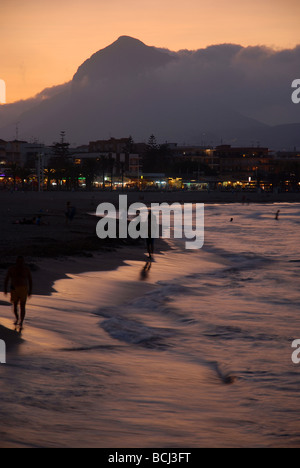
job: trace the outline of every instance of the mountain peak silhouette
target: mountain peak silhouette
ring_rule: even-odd
[[[125,35],[121,35],[111,46],[113,45],[117,45],[136,46],[147,47],[141,40],[134,38],[130,36]]]
[[[73,82],[81,82],[82,80],[91,82],[100,80],[107,77],[114,78],[131,75],[135,75],[154,68],[158,68],[164,66],[175,58],[167,52],[163,52],[153,47],[147,46],[140,40],[127,36],[120,36],[117,40],[110,45],[100,50],[94,54],[80,66],[73,78]]]
[[[290,50],[269,53],[265,47],[248,48],[231,44],[217,45],[194,51],[183,50],[175,52],[146,45],[141,41],[132,37],[124,35],[111,44],[95,53],[80,66],[70,82],[45,90],[34,98],[0,107],[0,138],[9,139],[15,134],[15,122],[19,122],[22,139],[34,137],[51,144],[63,127],[72,143],[85,144],[90,141],[107,138],[112,134],[117,137],[132,135],[135,141],[145,141],[154,133],[158,141],[186,142],[190,144],[219,144],[221,140],[234,146],[253,146],[253,141],[274,149],[300,147],[300,135],[299,110],[292,102],[288,94],[290,76],[296,76],[299,67],[300,47]]]

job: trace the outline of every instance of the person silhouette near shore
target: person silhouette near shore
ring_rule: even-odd
[[[280,210],[278,210],[275,216],[275,220],[279,220],[279,218]]]
[[[153,214],[151,210],[149,210],[148,217],[148,235],[146,239],[146,244],[149,257],[149,261],[153,259],[154,251],[154,240],[157,236],[158,225],[157,222],[157,217]]]
[[[11,297],[11,303],[13,304],[14,312],[16,320],[14,324],[19,325],[22,330],[24,320],[26,315],[26,306],[27,300],[32,294],[32,276],[30,270],[26,265],[23,257],[19,256],[16,261],[16,264],[8,269],[7,274],[5,279],[4,292],[7,296],[9,283],[10,283]],[[20,317],[19,319],[18,307],[20,303]]]
[[[76,208],[71,206],[71,203],[69,202],[67,202],[67,205],[65,213],[66,221],[66,223],[67,225],[72,222],[75,216],[76,212]]]

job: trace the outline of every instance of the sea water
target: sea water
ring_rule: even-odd
[[[130,447],[298,447],[300,443],[300,366],[292,362],[292,342],[300,337],[300,295],[299,288],[300,266],[299,238],[300,204],[230,205],[205,205],[205,245],[200,251],[186,251],[182,240],[169,241],[171,250],[155,255],[155,262],[129,262],[115,271],[74,275],[55,284],[55,293],[50,297],[36,296],[31,303],[26,327],[23,334],[24,343],[7,355],[7,364],[0,367],[1,384],[0,439],[1,446],[66,447],[71,446]],[[280,210],[279,220],[275,219],[276,210]]]

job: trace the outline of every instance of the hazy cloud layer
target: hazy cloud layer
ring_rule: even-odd
[[[237,45],[225,44],[223,45],[213,46],[193,52],[181,51],[178,55],[181,59],[175,64],[169,65],[165,71],[169,77],[175,74],[175,81],[181,79],[185,86],[191,85],[194,93],[202,96],[210,95],[212,101],[221,103],[244,114],[271,125],[296,122],[300,122],[300,109],[291,104],[291,84],[294,78],[300,77],[300,46],[292,50],[276,51],[262,46],[244,48]]]

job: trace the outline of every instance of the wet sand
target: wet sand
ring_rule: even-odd
[[[158,447],[187,445],[189,439],[194,447],[198,445],[189,426],[194,404],[189,404],[191,414],[186,418],[186,401],[182,396],[188,394],[190,386],[197,388],[215,374],[209,367],[182,361],[172,354],[165,356],[160,335],[165,331],[169,337],[169,319],[155,317],[156,306],[152,307],[153,317],[146,311],[138,319],[128,313],[127,305],[141,300],[145,307],[159,288],[159,283],[198,269],[199,263],[183,262],[187,254],[174,250],[156,255],[149,278],[141,281],[141,273],[145,258],[143,249],[132,247],[120,250],[124,258],[130,255],[132,259],[112,270],[108,252],[92,258],[70,259],[60,264],[60,260],[40,260],[39,266],[46,279],[51,269],[56,275],[61,265],[61,271],[74,271],[54,283],[51,295],[34,295],[28,303],[28,316],[21,336],[10,330],[13,324],[9,307],[1,306],[1,321],[0,334],[4,332],[6,339],[11,334],[11,346],[7,354],[7,364],[0,367],[1,374],[3,403],[0,412],[2,424],[2,447]],[[101,259],[103,268],[107,265],[111,271],[95,268],[95,261]],[[180,429],[176,427],[179,418],[183,418]],[[213,270],[216,266],[207,264],[206,268]],[[88,273],[79,273],[84,268]],[[122,316],[126,322],[119,321]]]
[[[144,242],[127,240],[100,240],[96,234],[97,219],[92,215],[95,211],[97,206],[103,200],[94,194],[68,193],[12,193],[0,193],[0,211],[1,225],[0,248],[1,257],[0,264],[0,291],[3,291],[5,275],[8,267],[14,264],[17,256],[22,254],[31,270],[33,278],[33,296],[51,296],[55,291],[55,282],[86,272],[106,272],[113,271],[125,264],[126,261],[138,261],[143,262],[147,258]],[[20,343],[20,337],[14,330],[13,322],[14,318],[10,302],[10,293],[6,296],[1,292],[0,299],[0,339],[4,340],[9,348]],[[77,208],[74,220],[67,224],[65,214],[68,201]],[[17,224],[24,219],[31,220],[38,217],[42,220],[40,225],[30,224]],[[157,252],[166,250],[169,246],[163,241],[158,241],[156,245]],[[11,320],[6,317],[11,316]]]

